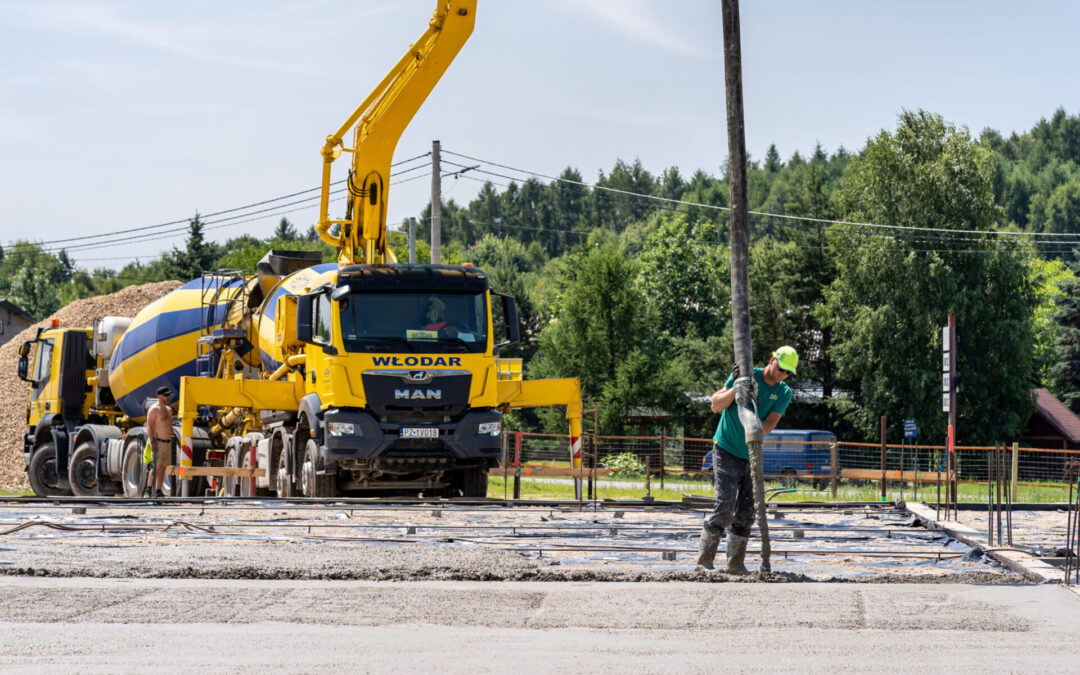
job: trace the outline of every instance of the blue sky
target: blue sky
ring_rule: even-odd
[[[26,237],[42,241],[101,234],[217,211],[315,187],[320,179],[319,148],[424,29],[435,3],[429,0],[190,1],[186,2],[5,0],[0,12],[0,243]],[[686,176],[699,169],[716,175],[727,154],[724,108],[721,18],[718,0],[544,0],[480,0],[475,33],[399,142],[397,159],[423,154],[436,138],[449,150],[549,175],[574,165],[589,182],[620,159],[639,160],[653,173],[677,165]],[[977,133],[985,127],[1022,132],[1059,107],[1080,113],[1076,73],[1080,3],[809,1],[771,0],[741,3],[747,147],[759,159],[773,142],[785,159],[794,151],[858,149],[906,108],[926,108]],[[183,233],[120,246],[72,252],[80,267],[121,267],[129,255],[150,258],[184,241]],[[390,222],[421,212],[431,183],[420,179],[390,189]],[[267,237],[280,215],[207,232],[215,241],[245,233]],[[444,197],[466,203],[481,186],[470,179],[445,180]],[[287,215],[303,230],[315,220],[314,207]]]

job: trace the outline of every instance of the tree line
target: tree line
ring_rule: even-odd
[[[959,427],[961,438],[980,443],[1018,435],[1032,410],[1030,390],[1045,385],[1080,411],[1080,297],[1075,246],[1056,234],[1080,234],[1080,118],[1060,110],[1021,135],[985,130],[979,136],[919,109],[901,113],[895,129],[878,132],[858,153],[821,148],[783,160],[776,146],[749,162],[751,316],[755,361],[762,365],[776,345],[791,344],[801,353],[796,397],[784,425],[828,428],[847,438],[876,436],[879,416],[886,415],[897,436],[901,419],[915,416],[926,438],[944,434],[945,414],[941,410],[941,330],[949,312],[958,314]],[[553,181],[487,183],[468,204],[442,204],[443,262],[473,262],[487,271],[494,288],[517,297],[524,339],[506,353],[524,358],[528,377],[580,376],[587,405],[596,407],[602,432],[637,432],[636,420],[668,415],[667,426],[693,436],[710,435],[715,421],[703,399],[725,381],[732,362],[726,166],[685,177],[674,167],[653,176],[640,163],[620,161],[588,183],[570,166]],[[202,222],[195,217],[184,249],[174,249],[148,264],[132,263],[119,271],[75,269],[64,252],[54,255],[23,241],[7,248],[0,259],[0,294],[41,318],[70,300],[113,291],[132,283],[197,277],[203,269],[251,269],[269,247],[322,250],[326,261],[335,257],[310,228],[302,234],[285,218],[268,240],[242,235],[220,246],[204,240]],[[555,410],[512,415],[510,425],[561,431],[566,423]],[[428,261],[430,206],[417,218],[418,261]],[[405,231],[390,233],[397,252],[405,251]]]

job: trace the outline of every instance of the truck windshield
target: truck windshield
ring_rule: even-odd
[[[49,382],[51,375],[52,358],[54,341],[50,339],[38,341],[34,363],[32,378],[32,399],[36,400]]]
[[[411,291],[403,292],[380,291],[376,292],[353,292],[340,301],[342,337],[346,350],[352,352],[383,352],[406,351],[422,353],[437,353],[484,352],[487,341],[487,313],[485,293],[459,293]]]

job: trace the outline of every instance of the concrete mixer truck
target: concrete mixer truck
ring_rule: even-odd
[[[172,488],[186,495],[201,476],[222,476],[225,494],[273,493],[279,496],[331,497],[342,494],[415,493],[478,497],[486,495],[488,472],[501,458],[502,414],[512,407],[566,406],[571,466],[580,469],[581,401],[577,378],[523,381],[520,360],[499,358],[499,351],[519,338],[515,300],[492,290],[485,272],[469,265],[400,264],[388,244],[386,215],[389,168],[399,136],[473,30],[476,0],[440,0],[426,31],[322,148],[322,192],[316,232],[338,250],[337,263],[324,263],[302,252],[270,252],[253,271],[209,272],[143,309],[128,325],[47,331],[21,350],[20,374],[34,382],[25,447],[30,483],[39,494],[69,490],[82,494],[135,490],[146,402],[161,385],[177,391],[178,422]],[[332,220],[328,212],[332,164],[344,153],[352,154],[345,218]],[[496,308],[501,308],[504,326],[495,325]],[[343,139],[352,131],[351,148]]]

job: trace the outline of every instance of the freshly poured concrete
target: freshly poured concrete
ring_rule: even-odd
[[[718,672],[722,671],[797,672],[1039,672],[1075,670],[1080,661],[1080,598],[1057,586],[1001,586],[941,585],[456,582],[370,582],[66,579],[0,578],[0,669],[24,672],[303,672],[326,671],[387,672]]]

